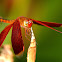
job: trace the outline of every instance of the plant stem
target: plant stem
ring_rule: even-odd
[[[34,34],[32,28],[31,29],[32,34],[31,41],[30,46],[29,46],[27,54],[27,62],[35,62],[36,56],[36,43]]]

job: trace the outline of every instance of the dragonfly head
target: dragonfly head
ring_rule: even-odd
[[[32,25],[32,21],[30,19],[29,21],[25,20],[24,22],[24,26],[30,28]]]
[[[26,27],[30,28],[32,25],[32,20],[29,19],[25,17],[20,17],[16,19],[19,19],[20,24],[22,27]]]

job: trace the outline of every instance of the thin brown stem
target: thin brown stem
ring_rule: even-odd
[[[36,56],[36,44],[35,37],[33,31],[34,30],[31,30],[32,34],[30,46],[29,46],[27,54],[27,62],[35,62]]]

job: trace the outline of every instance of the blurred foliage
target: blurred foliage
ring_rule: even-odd
[[[14,19],[15,19],[20,16],[23,16],[31,18],[37,20],[44,21],[53,22],[62,23],[62,0],[0,0],[0,17],[11,20]],[[59,33],[48,28],[47,27],[35,25],[33,23],[33,30],[36,38],[37,44],[37,49],[36,62],[62,62],[62,37],[61,33]],[[26,39],[24,35],[26,34],[24,34],[24,30],[22,27],[22,33],[24,42],[25,48],[24,54],[20,57],[15,56],[15,58],[14,56],[15,62],[26,62],[27,57],[26,55],[28,47],[30,42]],[[11,29],[5,40],[3,44],[11,44]],[[9,25],[8,24],[0,22],[0,33],[5,27],[5,26]],[[62,31],[61,27],[59,28],[54,28],[59,30]]]

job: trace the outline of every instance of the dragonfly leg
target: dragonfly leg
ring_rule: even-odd
[[[25,36],[28,41],[30,41],[30,39],[26,36]]]
[[[26,27],[25,29],[25,38],[26,36]]]
[[[30,38],[29,40],[28,35],[31,39],[31,30],[29,28],[25,28],[25,35],[26,39],[30,41]]]
[[[31,36],[31,28],[28,28],[26,33],[30,38]]]

